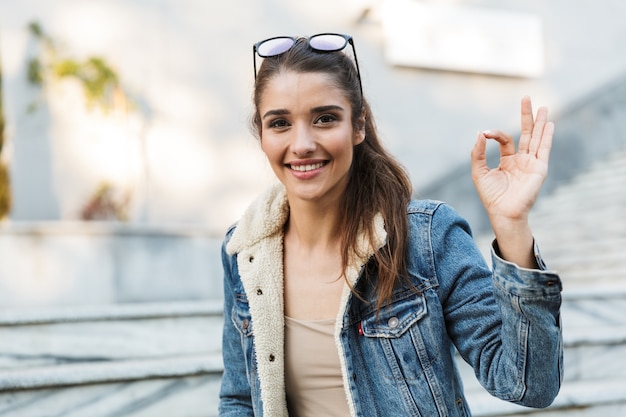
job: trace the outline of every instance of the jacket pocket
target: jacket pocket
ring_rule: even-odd
[[[369,337],[397,338],[401,336],[427,313],[427,307],[425,298],[423,294],[417,294],[412,291],[406,291],[401,297],[397,297],[392,303],[383,307],[378,314],[372,313],[361,322],[362,331],[364,336]]]
[[[386,388],[376,392],[376,396],[385,397],[391,388],[399,392],[396,398],[387,398],[384,403],[398,410],[398,415],[417,416],[439,416],[439,405],[443,396],[435,372],[432,368],[441,351],[435,347],[433,332],[428,312],[426,295],[408,290],[395,295],[390,304],[383,307],[377,315],[375,311],[371,312],[360,321],[360,332],[363,336],[359,348],[367,359],[367,370],[369,379],[375,382],[372,389],[376,390],[380,387]]]

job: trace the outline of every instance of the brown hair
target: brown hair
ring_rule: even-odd
[[[317,52],[311,49],[305,39],[301,37],[291,49],[280,55],[264,59],[256,78],[253,100],[255,108],[250,127],[259,139],[262,128],[258,109],[262,95],[269,81],[282,71],[309,72],[320,72],[330,75],[335,85],[344,92],[352,107],[351,121],[354,129],[361,129],[359,119],[365,113],[365,140],[354,147],[354,154],[347,187],[341,205],[342,266],[345,271],[353,254],[357,254],[357,237],[363,231],[374,248],[374,217],[379,213],[383,216],[387,238],[386,245],[374,254],[377,277],[375,284],[377,295],[377,311],[389,301],[398,278],[408,279],[406,256],[408,241],[408,221],[406,211],[412,192],[412,185],[405,169],[381,144],[370,107],[361,92],[360,83],[354,63],[344,52]]]

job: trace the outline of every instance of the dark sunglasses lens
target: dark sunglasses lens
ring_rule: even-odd
[[[278,55],[283,53],[290,49],[294,44],[295,41],[291,38],[287,37],[281,37],[267,40],[261,43],[257,47],[257,52],[259,56],[264,57],[269,57]]]
[[[347,45],[347,40],[343,36],[332,34],[324,34],[320,35],[315,35],[309,39],[309,44],[315,49],[322,51],[338,51],[343,49]]]

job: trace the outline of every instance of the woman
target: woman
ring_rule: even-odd
[[[495,232],[492,273],[473,242],[468,224],[450,207],[440,202],[411,199],[412,188],[405,170],[381,147],[369,106],[363,96],[358,67],[343,50],[350,43],[356,63],[353,40],[347,35],[325,34],[302,38],[278,37],[257,43],[254,48],[255,81],[253,126],[265,154],[280,183],[259,197],[225,236],[222,255],[225,278],[224,328],[223,339],[224,372],[220,396],[220,416],[470,416],[453,358],[455,349],[474,369],[478,379],[490,393],[505,400],[532,407],[548,407],[559,390],[562,372],[562,340],[559,319],[561,282],[557,275],[545,270],[528,224],[528,214],[546,177],[553,129],[544,107],[533,117],[530,99],[522,99],[522,131],[518,152],[510,135],[497,131],[480,132],[472,153],[472,176]],[[500,167],[489,170],[485,157],[486,139],[497,140],[501,151]],[[265,58],[256,75],[256,54]]]

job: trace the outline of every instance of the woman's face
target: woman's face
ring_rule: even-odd
[[[354,131],[351,120],[352,109],[349,102],[340,89],[331,82],[330,76],[324,73],[301,73],[290,71],[284,71],[275,76],[266,86],[259,104],[259,112],[261,120],[261,146],[276,176],[285,185],[290,201],[297,199],[327,203],[339,200],[348,182],[348,175],[353,156],[353,147],[364,140],[364,130]]]

